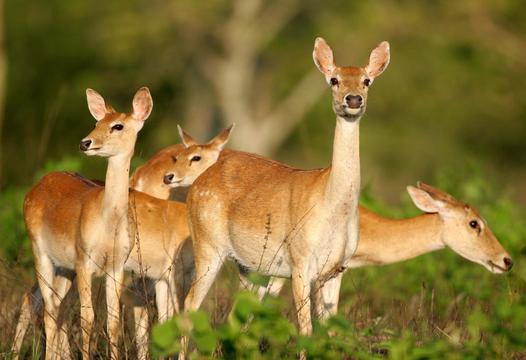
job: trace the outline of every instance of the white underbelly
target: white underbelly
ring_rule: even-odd
[[[287,251],[286,244],[282,243],[267,241],[266,243],[264,237],[255,236],[247,232],[238,236],[232,240],[232,248],[229,256],[242,267],[251,271],[270,276],[287,277],[291,277],[291,269],[289,257]]]
[[[72,270],[75,268],[76,258],[75,242],[72,240],[58,234],[53,234],[48,231],[44,231],[42,238],[38,244],[39,246],[51,260],[56,267],[63,267]]]
[[[166,278],[170,275],[171,271],[173,262],[167,257],[160,257],[152,259],[146,254],[139,255],[137,251],[137,246],[132,251],[125,264],[125,271],[131,271],[139,275],[143,275],[155,279]]]

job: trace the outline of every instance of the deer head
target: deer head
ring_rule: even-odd
[[[86,90],[87,101],[90,112],[97,121],[95,129],[86,137],[81,141],[79,147],[86,154],[90,156],[95,155],[103,157],[112,157],[121,154],[128,154],[133,151],[138,132],[142,129],[144,122],[150,115],[153,105],[153,101],[148,88],[144,87],[137,91],[133,99],[132,112],[128,114],[117,112],[108,104],[100,94],[90,88]]]
[[[178,154],[171,169],[168,170],[163,179],[164,183],[173,188],[178,187],[186,187],[192,185],[195,180],[205,171],[216,162],[229,139],[234,126],[233,125],[224,130],[206,144],[202,145],[197,143],[192,137],[185,132],[178,126],[179,131],[183,144],[185,148],[182,152]]]
[[[375,79],[385,70],[389,63],[390,57],[389,43],[385,41],[381,42],[371,53],[369,58],[369,62],[365,67],[343,66],[336,65],[332,49],[323,38],[316,38],[313,54],[313,59],[320,72],[325,76],[327,83],[331,86],[333,98],[333,109],[336,115],[350,121],[356,121],[364,114],[367,102],[367,96],[369,88]]]
[[[407,189],[415,205],[421,210],[427,213],[438,213],[443,224],[441,238],[444,244],[460,255],[471,261],[481,264],[493,273],[503,273],[511,270],[513,263],[511,258],[493,234],[487,223],[473,207],[457,200],[451,195],[424,183],[418,183],[416,188],[408,185]]]

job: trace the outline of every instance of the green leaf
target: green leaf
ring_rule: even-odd
[[[194,336],[194,340],[199,351],[205,354],[209,355],[213,353],[217,345],[217,338],[213,331],[210,330],[205,332],[197,334]]]
[[[195,332],[199,333],[208,331],[210,328],[208,316],[204,311],[200,310],[190,314],[190,318],[191,318],[194,329]]]
[[[174,353],[179,351],[180,345],[179,341],[180,333],[174,320],[169,320],[161,324],[154,326],[152,333],[152,344],[154,348],[158,351],[162,353]]]
[[[249,319],[250,315],[257,311],[260,305],[259,301],[255,294],[247,292],[243,292],[238,295],[238,297],[234,307],[234,314],[241,322],[245,322]]]

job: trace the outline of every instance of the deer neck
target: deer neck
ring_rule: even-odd
[[[360,186],[360,167],[359,144],[359,119],[351,121],[345,119],[341,117],[337,117],[333,148],[332,164],[329,175],[325,191],[325,204],[330,207],[349,206],[356,208],[358,201]]]
[[[102,213],[106,218],[112,220],[114,215],[121,219],[127,216],[128,210],[129,184],[129,178],[130,164],[133,153],[133,149],[128,153],[115,156],[109,158],[106,176],[105,187],[102,207],[103,205]]]
[[[400,220],[394,220],[377,217],[374,222],[369,222],[366,214],[362,211],[361,228],[361,235],[355,255],[351,260],[351,267],[357,267],[369,265],[383,265],[407,260],[445,247],[442,238],[443,223],[438,214],[424,214],[411,218]]]

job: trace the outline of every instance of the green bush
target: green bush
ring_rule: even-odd
[[[421,340],[418,335],[406,330],[389,339],[370,346],[365,338],[379,336],[369,329],[359,331],[341,314],[329,319],[323,324],[316,323],[311,337],[298,336],[294,325],[281,314],[283,307],[282,301],[268,296],[261,304],[253,293],[241,292],[237,296],[227,323],[215,329],[211,326],[207,314],[202,311],[179,315],[164,323],[153,327],[152,350],[155,357],[177,354],[180,348],[180,335],[187,335],[195,345],[191,357],[195,359],[211,357],[230,359],[266,359],[287,358],[294,359],[301,350],[306,350],[311,359],[365,359],[387,357],[391,359],[480,359],[484,358],[503,359],[526,354],[526,339],[524,335],[526,319],[526,302],[523,297],[514,302],[500,300],[496,305],[496,311],[492,317],[478,309],[469,314],[467,325],[468,333],[461,342],[449,337]]]

